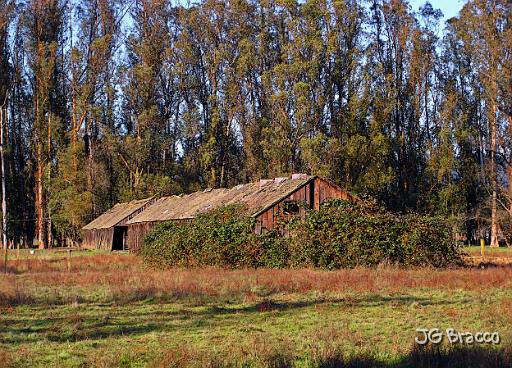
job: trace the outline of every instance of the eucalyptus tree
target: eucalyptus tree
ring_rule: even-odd
[[[54,188],[49,195],[49,203],[54,219],[56,229],[62,238],[75,241],[80,239],[80,230],[84,222],[90,219],[91,215],[104,208],[101,204],[101,193],[106,190],[104,164],[95,157],[95,149],[100,143],[101,128],[105,107],[106,83],[112,79],[110,65],[115,52],[117,35],[119,26],[119,15],[118,2],[114,0],[83,0],[68,2],[65,15],[69,21],[65,30],[66,40],[65,68],[62,72],[66,75],[67,105],[68,111],[65,138],[59,148],[56,160],[56,173],[53,182]]]
[[[118,164],[124,172],[118,186],[118,191],[125,199],[156,194],[170,194],[178,190],[177,182],[171,177],[176,173],[175,165],[177,148],[177,134],[179,108],[178,81],[173,63],[178,52],[174,50],[177,28],[175,20],[177,10],[166,1],[154,0],[137,0],[131,10],[131,16],[133,20],[132,32],[127,40],[127,59],[121,70],[123,94],[122,131],[115,144],[119,160]]]
[[[60,0],[32,0],[25,6],[23,17],[25,40],[28,59],[28,70],[32,99],[32,113],[33,125],[31,135],[31,148],[34,165],[36,228],[36,232],[40,249],[45,247],[52,243],[51,232],[51,215],[48,210],[47,199],[51,181],[56,144],[61,138],[64,111],[63,94],[65,90],[62,79],[63,32],[65,24],[65,3]]]
[[[7,204],[6,181],[6,165],[5,148],[6,144],[5,135],[7,131],[8,109],[7,101],[9,97],[12,83],[9,46],[8,42],[10,25],[12,21],[14,8],[14,4],[12,1],[0,0],[0,7],[3,11],[0,15],[0,166],[2,202],[2,225],[1,229],[2,233],[2,246],[7,250]]]
[[[490,218],[491,246],[498,246],[499,222],[498,213],[499,197],[502,186],[499,179],[502,173],[506,173],[510,165],[505,158],[505,152],[510,150],[502,144],[506,126],[510,123],[510,107],[505,101],[510,101],[507,91],[507,81],[506,70],[510,69],[511,57],[510,40],[512,36],[511,27],[511,12],[509,2],[505,1],[472,0],[464,6],[455,25],[456,37],[463,44],[472,61],[471,68],[475,71],[480,89],[480,119],[485,122],[484,131],[486,166],[485,164],[486,188],[489,193],[491,214]],[[498,165],[501,161],[504,165]]]

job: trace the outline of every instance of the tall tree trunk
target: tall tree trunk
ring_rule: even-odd
[[[491,137],[491,183],[492,187],[491,208],[491,238],[490,247],[499,247],[498,236],[498,230],[497,207],[497,189],[496,158],[495,156],[497,144],[497,128],[496,105],[493,101],[492,110],[491,127],[490,131]]]
[[[39,141],[37,144],[37,159],[36,179],[35,177],[36,185],[36,193],[35,204],[37,217],[36,224],[36,230],[38,238],[38,246],[40,250],[46,248],[45,239],[44,212],[44,201],[43,194],[44,196],[43,185],[43,173],[42,150],[42,146]]]
[[[39,109],[40,108],[38,98],[36,95],[35,108],[35,113],[36,121],[39,120],[36,124],[37,135],[36,140],[36,162],[35,185],[35,199],[36,221],[36,230],[38,241],[38,248],[42,249],[46,248],[45,240],[46,240],[45,234],[44,217],[44,199],[43,176],[43,147],[40,124],[41,124],[41,119]]]
[[[0,150],[1,172],[2,200],[2,240],[3,248],[7,250],[7,216],[6,193],[6,179],[5,174],[4,151],[4,122],[7,118],[7,112],[5,108],[5,102],[4,105],[0,107]]]
[[[50,207],[48,205],[47,208],[47,245],[50,249],[53,245],[52,228],[52,223]],[[47,142],[47,157],[50,158],[51,156],[51,113],[49,113],[48,116]],[[49,159],[49,166],[47,173],[47,190],[51,191],[51,160]]]
[[[512,216],[512,161],[512,157],[509,157],[508,170],[507,169],[508,183],[508,192],[509,206],[508,213],[509,211],[509,216]],[[512,139],[512,115],[508,115],[508,125],[509,137],[511,137]]]
[[[93,137],[93,132],[92,121],[86,121],[86,127],[87,143],[86,147],[87,159],[87,189],[92,195],[92,212],[96,214],[96,202],[94,192],[94,158]]]

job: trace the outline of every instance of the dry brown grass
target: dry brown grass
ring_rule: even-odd
[[[87,256],[78,256],[70,258],[71,272],[78,272],[91,271],[104,272],[115,271],[121,269],[126,270],[132,267],[140,268],[142,262],[140,258],[132,255],[111,253],[113,254],[98,254]],[[68,259],[64,253],[61,257],[59,253],[56,257],[32,257],[28,254],[25,258],[15,259],[8,260],[8,272],[18,274],[55,272],[64,271],[68,272]]]
[[[255,269],[232,270],[215,268],[155,270],[145,268],[140,259],[133,255],[102,254],[92,256],[76,257],[72,258],[71,271],[67,271],[67,261],[65,257],[33,260],[29,259],[12,260],[9,264],[9,274],[0,276],[0,304],[7,305],[34,303],[41,300],[40,290],[45,290],[44,303],[66,303],[80,291],[87,289],[100,289],[104,291],[103,301],[127,302],[149,298],[218,297],[239,297],[248,301],[278,293],[290,293],[325,292],[341,293],[350,292],[383,293],[405,292],[409,289],[432,288],[439,290],[482,290],[489,287],[507,288],[512,287],[512,267],[443,269],[409,269],[391,268],[326,271],[307,269]],[[88,296],[80,292],[81,296],[87,300]]]
[[[430,345],[423,346],[413,345],[407,354],[398,361],[391,364],[385,362],[376,353],[368,352],[356,355],[348,354],[335,344],[331,343],[325,336],[321,336],[317,339],[312,341],[306,353],[308,366],[317,367],[375,368],[380,367],[415,367],[419,368],[442,367],[462,368],[471,367],[510,367],[512,363],[512,355],[510,349],[494,350],[486,349],[476,346],[464,346],[452,347],[444,345]],[[286,368],[295,366],[293,355],[289,353],[292,348],[285,342],[277,343],[255,339],[251,345],[251,349],[234,349],[222,352],[222,356],[214,355],[209,355],[202,351],[185,346],[168,350],[151,366],[156,368],[171,367],[228,367],[239,366],[231,363],[239,361],[241,356],[245,358],[246,366]]]
[[[282,341],[270,340],[264,337],[258,336],[250,336],[247,344],[235,345],[230,347],[218,354],[214,354],[186,346],[177,347],[164,351],[160,358],[153,362],[152,367],[158,368],[183,367],[196,367],[207,368],[240,366],[233,363],[245,359],[245,365],[241,366],[253,367],[284,368],[294,366],[293,346],[292,342],[286,340]]]
[[[1,350],[0,351],[0,367],[6,367],[10,365],[12,361],[11,354],[5,351]]]

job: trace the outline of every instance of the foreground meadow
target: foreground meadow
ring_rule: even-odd
[[[75,253],[68,259],[65,253],[46,253],[31,255],[23,252],[8,262],[8,274],[0,276],[0,367],[168,367],[191,366],[325,367],[344,366],[364,367],[381,366],[413,367],[424,366],[511,366],[512,327],[512,269],[508,266],[438,270],[381,268],[331,271],[299,270],[269,270],[177,269],[162,271],[145,269],[139,258],[128,254]],[[445,328],[461,331],[498,331],[501,338],[500,345],[442,345],[419,348],[414,342],[417,328]]]

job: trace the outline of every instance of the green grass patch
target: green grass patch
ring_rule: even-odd
[[[9,365],[19,367],[55,367],[112,366],[140,367],[158,363],[170,352],[182,352],[192,348],[196,357],[202,356],[224,365],[245,363],[251,366],[266,366],[260,354],[270,356],[274,350],[289,355],[289,360],[296,366],[313,366],[319,349],[335,349],[347,357],[371,356],[380,364],[391,364],[402,361],[411,351],[417,328],[454,328],[460,331],[500,331],[503,347],[511,342],[510,315],[501,315],[495,308],[505,300],[512,300],[512,290],[495,289],[485,293],[461,291],[453,292],[440,292],[433,290],[415,290],[405,294],[337,294],[329,293],[281,294],[252,301],[235,300],[202,302],[202,301],[151,303],[145,301],[121,305],[96,303],[63,305],[50,307],[25,305],[3,310],[0,319],[0,349],[12,357]]]
[[[512,256],[512,247],[495,247],[485,246],[485,254],[496,254]],[[481,246],[466,246],[461,248],[464,252],[471,254],[475,254],[480,255],[481,250]]]
[[[106,250],[100,250],[74,249],[70,252],[66,249],[53,248],[55,249],[8,249],[8,260],[21,260],[25,259],[40,260],[48,260],[66,258],[69,256],[74,257],[88,257],[100,254],[109,254],[113,252]],[[0,250],[1,259],[2,267],[5,254],[5,250]],[[118,254],[127,254],[128,252],[115,251]]]

